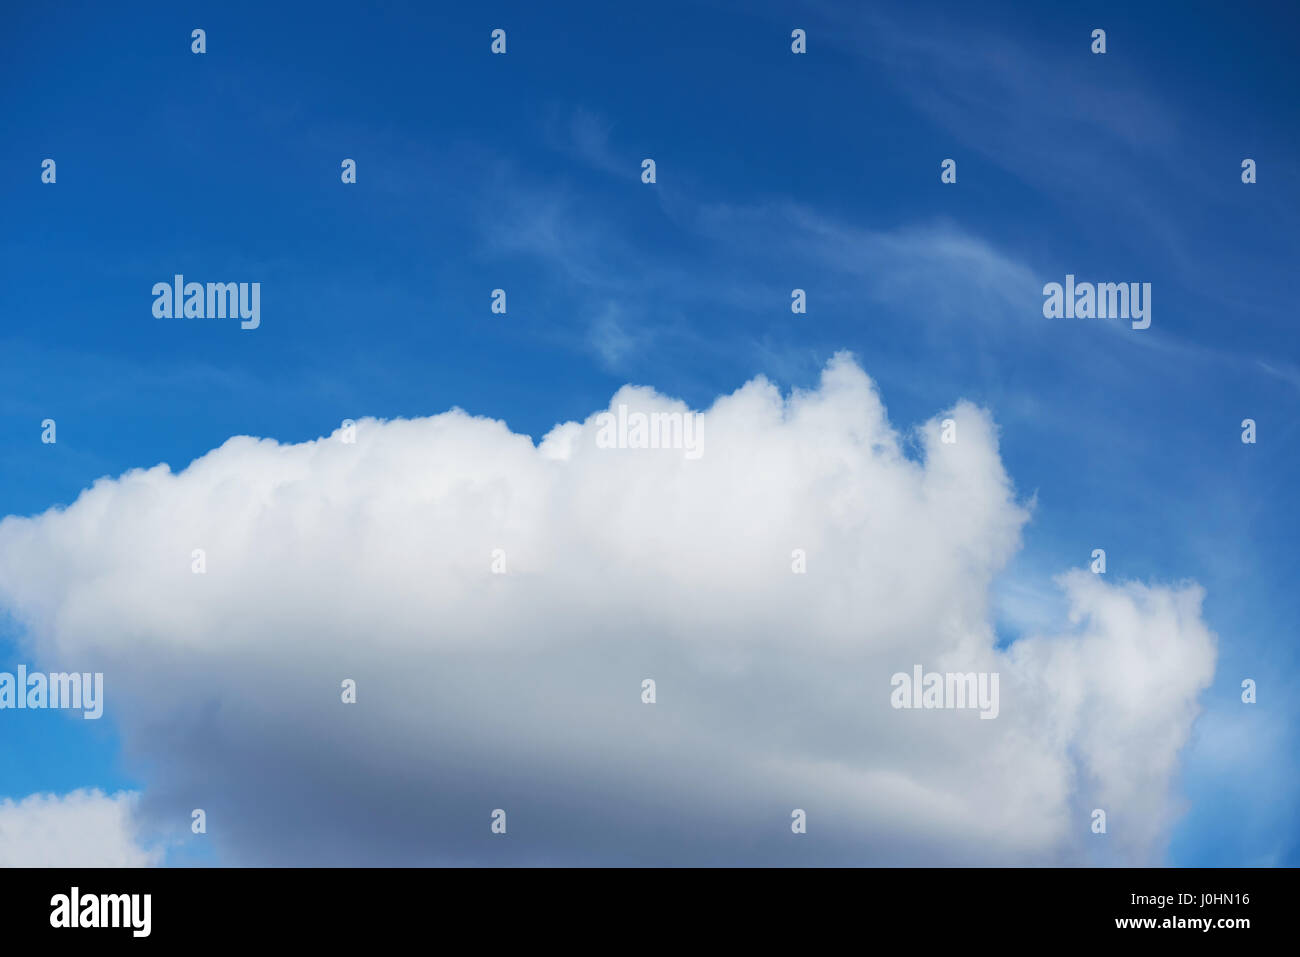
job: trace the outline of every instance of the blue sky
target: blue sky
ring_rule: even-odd
[[[1293,5],[1129,4],[920,4],[382,5],[382,9],[237,3],[135,4],[129,14],[94,3],[6,9],[0,60],[3,302],[0,312],[0,514],[30,515],[73,500],[99,477],[165,461],[176,470],[236,434],[299,442],[329,433],[344,418],[430,415],[457,405],[539,439],[554,423],[586,416],[628,381],[701,405],[762,373],[785,389],[811,387],[831,354],[848,348],[878,384],[893,423],[907,428],[963,397],[989,409],[1000,427],[1003,462],[1022,496],[1036,496],[1022,551],[994,587],[999,634],[1009,642],[1060,612],[1052,577],[1104,546],[1113,577],[1200,582],[1220,655],[1180,776],[1187,812],[1175,829],[1168,859],[1174,865],[1300,864],[1295,549],[1300,528],[1293,503],[1300,382],[1291,285],[1300,256]],[[0,723],[0,798],[85,787],[148,789],[148,765],[121,753],[110,722],[10,713]],[[154,319],[149,288],[179,272],[196,281],[261,281],[262,327]],[[1065,277],[1153,284],[1152,327],[1043,317],[1041,286]],[[0,671],[25,660],[12,623],[0,648]],[[508,30],[508,55],[487,53],[494,27]],[[1259,705],[1239,703],[1244,677],[1260,682]],[[491,289],[508,290],[507,316],[489,313]],[[789,312],[793,287],[808,290],[807,317]],[[792,28],[808,30],[808,55],[790,54]],[[57,445],[39,443],[43,418],[57,419]],[[342,158],[357,160],[358,183],[340,184]],[[940,183],[940,161],[957,159],[958,183]],[[192,28],[206,29],[208,53],[190,53]],[[656,159],[658,183],[640,183],[642,158]],[[1107,30],[1107,54],[1090,54],[1090,32]],[[39,182],[43,158],[57,160],[57,184]],[[1245,417],[1258,421],[1258,444],[1239,441]],[[1257,160],[1258,183],[1240,182],[1244,157]]]

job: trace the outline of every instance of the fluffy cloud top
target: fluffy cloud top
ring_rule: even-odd
[[[34,794],[17,802],[10,799],[0,800],[0,867],[133,867],[154,865],[161,861],[161,852],[140,849],[131,813],[137,796],[124,792],[109,796],[97,790],[78,790],[64,796]]]
[[[681,450],[599,448],[597,416],[557,426],[539,445],[496,422],[455,411],[421,420],[359,421],[353,443],[342,433],[299,445],[236,437],[176,474],[165,465],[99,481],[67,509],[0,522],[0,603],[25,624],[34,661],[105,674],[106,712],[148,781],[139,811],[148,826],[187,837],[191,808],[206,809],[210,840],[229,863],[991,863],[1157,860],[1177,809],[1173,776],[1216,656],[1195,586],[1112,585],[1084,571],[1061,577],[1073,611],[1056,632],[998,648],[990,617],[990,584],[1016,550],[1027,516],[1003,468],[989,414],[963,402],[907,436],[895,431],[867,374],[843,354],[828,364],[818,389],[785,396],[760,377],[703,412],[703,456],[692,461]],[[999,717],[958,710],[894,710],[889,679],[919,663],[928,670],[1001,674]],[[643,387],[624,387],[609,408],[684,413],[685,406]],[[1089,833],[1092,808],[1108,811],[1108,834]],[[791,834],[791,809],[807,810],[808,834]],[[508,834],[490,833],[492,809],[507,810]],[[357,704],[340,702],[342,679],[357,681]],[[642,679],[657,681],[657,704],[641,703]],[[955,420],[957,442],[941,442],[941,419]],[[807,554],[807,574],[791,572],[796,548]],[[192,573],[192,551],[202,548],[207,573]],[[504,553],[506,574],[493,573],[494,549]]]

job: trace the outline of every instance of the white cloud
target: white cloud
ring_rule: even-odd
[[[355,445],[334,436],[294,446],[240,436],[174,475],[165,465],[99,481],[66,510],[0,522],[0,603],[27,625],[33,658],[105,673],[106,716],[117,723],[128,757],[149,762],[141,813],[153,828],[186,832],[192,807],[208,810],[209,839],[230,862],[873,863],[999,863],[1157,860],[1176,809],[1175,766],[1215,660],[1195,586],[1110,585],[1086,573],[1062,579],[1074,620],[998,651],[991,622],[991,584],[1018,547],[1028,512],[1015,498],[988,413],[962,402],[909,436],[895,431],[871,382],[848,356],[836,357],[817,389],[786,396],[760,377],[704,412],[704,457],[689,461],[680,451],[597,449],[595,417],[558,426],[538,446],[499,423],[455,411],[423,420],[360,421]],[[918,663],[938,671],[998,671],[1002,676],[1000,717],[981,721],[975,712],[892,710],[889,677]],[[629,385],[610,401],[643,410],[684,411],[681,403]],[[510,815],[505,839],[489,834],[489,811],[500,806]],[[1091,808],[1107,808],[1109,834],[1088,833]],[[792,808],[809,811],[808,835],[789,833]],[[358,704],[339,703],[341,679],[357,680]],[[658,681],[658,704],[640,703],[642,678]],[[957,444],[940,442],[941,418],[957,420]],[[192,549],[206,549],[208,574],[191,574]],[[808,552],[807,575],[790,573],[794,548]],[[491,552],[505,549],[508,574],[491,574]]]
[[[138,867],[159,864],[162,853],[140,847],[131,814],[138,796],[126,791],[109,796],[97,790],[81,789],[65,795],[35,794],[16,802],[11,799],[0,800],[0,867]]]

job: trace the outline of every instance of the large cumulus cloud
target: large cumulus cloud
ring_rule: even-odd
[[[829,363],[817,389],[785,396],[760,377],[703,412],[704,453],[598,447],[596,418],[559,425],[538,445],[500,423],[454,411],[427,419],[357,422],[355,443],[338,433],[298,446],[238,436],[175,474],[166,464],[98,482],[67,509],[0,522],[0,602],[24,625],[32,657],[105,672],[106,712],[147,785],[137,812],[144,827],[212,843],[228,863],[983,863],[1158,860],[1176,809],[1176,764],[1216,656],[1195,585],[1112,584],[1085,571],[1062,576],[1072,614],[1056,631],[999,648],[990,619],[990,585],[1017,549],[1028,515],[1002,466],[992,417],[963,402],[908,435],[894,430],[870,378],[846,355]],[[1000,716],[890,708],[890,676],[918,663],[935,670],[1001,673]],[[687,411],[682,403],[630,385],[611,399],[636,411]],[[1087,830],[1093,807],[1107,809],[1110,831],[1100,838]],[[209,834],[189,837],[190,809],[205,808]],[[508,811],[508,834],[490,834],[492,809]],[[807,810],[808,834],[791,834],[790,811]],[[657,681],[658,703],[641,703],[641,680]],[[340,702],[342,679],[357,681],[357,704]],[[941,419],[955,420],[957,442],[941,442]],[[195,548],[206,550],[207,574],[191,573]],[[807,553],[807,574],[791,573],[793,550]],[[495,549],[504,553],[506,574],[493,574]]]

